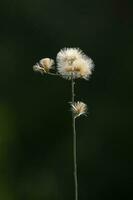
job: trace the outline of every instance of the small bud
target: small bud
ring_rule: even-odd
[[[87,105],[85,103],[81,102],[77,101],[79,102],[74,102],[74,104],[71,104],[71,109],[73,113],[75,118],[80,116],[81,115],[86,115],[87,111]]]
[[[38,72],[40,72],[42,75],[44,72],[44,71],[42,67],[37,63],[33,66],[33,71]]]

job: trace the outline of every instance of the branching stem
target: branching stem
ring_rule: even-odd
[[[47,74],[54,76],[61,76],[59,74],[50,72],[47,72]]]

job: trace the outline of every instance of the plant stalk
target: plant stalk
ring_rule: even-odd
[[[74,164],[73,162],[74,166],[74,178],[75,194],[75,200],[78,200],[78,187],[77,172],[77,149],[76,145],[77,146],[76,132],[75,121],[75,117],[73,112],[72,114],[72,119],[73,135],[73,154]],[[72,86],[72,103],[74,106],[75,93],[74,88],[75,82],[73,78],[73,75],[72,78],[72,84],[71,82]]]

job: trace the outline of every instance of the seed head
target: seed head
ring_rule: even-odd
[[[61,50],[60,51],[57,55],[57,68],[58,72],[62,75],[62,77],[71,80],[69,79],[75,78],[73,79],[81,78],[88,79],[89,77],[92,73],[93,67],[94,69],[94,64],[91,58],[87,57],[79,48],[65,48]]]
[[[81,115],[86,115],[87,111],[87,105],[85,103],[78,101],[79,102],[74,102],[74,104],[71,104],[71,109],[75,117],[75,118],[80,116]]]
[[[44,58],[40,60],[39,63],[38,63],[33,66],[33,70],[36,71],[37,71],[43,74],[44,73],[48,73],[51,69],[55,68],[53,67],[54,63],[54,60],[49,58]]]
[[[36,63],[33,67],[33,71],[38,72],[40,72],[42,75],[44,72],[43,68],[38,64],[40,63]]]

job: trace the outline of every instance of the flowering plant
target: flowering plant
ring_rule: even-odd
[[[76,129],[75,122],[76,118],[87,113],[87,105],[81,101],[75,102],[74,97],[75,99],[75,94],[74,87],[76,79],[82,78],[86,80],[88,80],[89,79],[93,69],[94,69],[94,64],[92,60],[92,59],[87,56],[78,48],[65,48],[60,50],[56,58],[57,66],[55,69],[55,63],[53,59],[49,58],[44,58],[42,59],[37,63],[33,66],[33,70],[41,73],[42,74],[46,74],[58,76],[66,79],[71,80],[72,99],[71,102],[72,119],[73,135],[73,148],[74,168],[74,173],[75,193],[75,200],[78,200],[78,191],[77,170],[77,158],[76,137]]]

